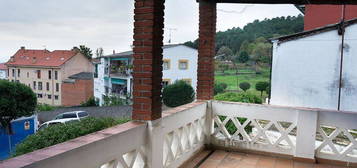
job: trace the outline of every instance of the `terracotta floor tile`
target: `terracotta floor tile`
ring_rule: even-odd
[[[221,161],[213,160],[206,160],[204,163],[199,166],[199,168],[217,168],[220,162]]]
[[[230,152],[227,156],[227,157],[236,159],[237,160],[242,160],[245,155],[246,157],[246,154],[234,152]]]
[[[293,166],[293,161],[290,159],[281,158],[277,158],[276,161],[275,167],[273,168],[293,168],[294,164]]]
[[[213,160],[219,160],[220,161],[224,159],[228,154],[227,152],[220,150],[218,150],[214,152],[208,159]]]
[[[241,162],[239,163],[238,163],[236,168],[257,168],[256,165],[251,164],[249,163]]]
[[[332,166],[324,164],[316,164],[314,168],[332,168]]]
[[[240,162],[240,160],[229,157],[227,157],[221,161],[218,167],[219,168],[236,168]]]
[[[314,168],[314,164],[309,163],[295,162],[294,163],[294,168]]]
[[[255,167],[260,168],[274,168],[276,162],[276,158],[274,157],[269,157],[264,156],[260,157],[260,158],[257,163],[257,166]]]
[[[259,155],[248,154],[244,156],[243,157],[241,161],[242,162],[252,165],[256,165],[261,156]]]

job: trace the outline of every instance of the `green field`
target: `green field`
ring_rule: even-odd
[[[238,71],[239,73],[240,74],[236,75],[234,70],[227,70],[223,75],[221,71],[216,71],[215,76],[215,82],[218,83],[225,83],[228,85],[227,90],[230,91],[242,91],[239,87],[239,83],[243,82],[247,82],[251,84],[251,88],[248,91],[260,96],[260,92],[255,90],[255,84],[260,81],[265,81],[269,82],[270,76],[270,70],[267,66],[266,68],[261,68],[261,74],[255,74],[255,72],[249,69],[243,69]],[[263,98],[267,97],[266,93],[264,91]]]

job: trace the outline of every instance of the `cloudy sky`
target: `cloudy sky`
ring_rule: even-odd
[[[110,54],[114,50],[118,52],[129,50],[132,42],[133,18],[133,0],[60,0],[0,0],[0,62],[4,62],[22,46],[33,49],[42,49],[46,48],[50,50],[61,49],[69,49],[74,46],[85,45],[95,50],[96,48],[103,47],[106,54]],[[258,5],[236,4],[218,4],[218,14],[217,31],[224,30],[234,27],[242,27],[246,24],[256,19],[270,18],[279,16],[298,15],[299,11],[292,5]],[[169,29],[172,29],[172,43],[181,43],[190,40],[196,39],[198,35],[198,5],[195,0],[166,0],[165,19],[165,43],[169,38]]]

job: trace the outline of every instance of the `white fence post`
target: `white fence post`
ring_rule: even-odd
[[[149,168],[163,168],[163,154],[164,140],[164,136],[162,126],[162,118],[161,118],[154,121],[148,121],[148,150],[147,154],[148,158],[148,162]]]
[[[211,136],[213,128],[213,114],[212,105],[212,101],[208,101],[207,104],[206,114],[205,129],[205,144],[210,145],[211,143]]]
[[[296,148],[294,157],[298,159],[306,159],[314,161],[315,159],[315,146],[316,136],[318,117],[318,112],[316,111],[298,110],[297,129],[296,144]]]

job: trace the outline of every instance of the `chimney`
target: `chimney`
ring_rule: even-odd
[[[113,54],[115,54],[115,50],[113,50]]]
[[[35,62],[36,64],[36,59],[37,61],[36,57],[33,57],[32,60],[33,65]]]
[[[21,50],[25,50],[25,46],[21,46]]]

